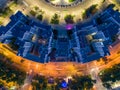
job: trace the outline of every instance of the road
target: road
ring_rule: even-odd
[[[83,12],[92,5],[96,4],[99,6],[97,7],[101,9],[102,4],[103,0],[82,0],[84,1],[79,4],[78,5],[66,8],[55,7],[45,2],[45,0],[19,0],[20,4],[19,4],[16,6],[12,7],[13,12],[15,12],[19,10],[23,12],[24,14],[29,15],[29,12],[32,8],[33,10],[33,7],[37,6],[44,11],[45,11],[43,19],[43,22],[50,22],[51,18],[55,13],[59,13],[60,17],[61,15],[60,20],[60,24],[65,23],[64,20],[65,15],[70,14],[75,15],[74,20],[76,22],[81,19],[82,19]],[[9,19],[4,18],[4,19],[0,17],[0,20],[2,20],[4,25],[6,25],[8,23]],[[113,0],[108,0],[106,4],[110,3],[114,3]]]
[[[30,70],[27,75],[23,85],[22,86],[20,90],[32,90],[32,84],[31,86],[33,75],[34,77],[34,73],[33,70]]]
[[[66,8],[55,7],[50,4],[46,3],[45,0],[19,0],[19,4],[16,6],[13,5],[13,7],[11,7],[12,11],[15,12],[19,10],[23,12],[23,13],[27,15],[31,14],[29,13],[32,8],[33,10],[33,7],[38,6],[41,10],[45,11],[43,19],[43,22],[50,22],[51,18],[55,13],[59,13],[60,17],[60,24],[65,23],[64,21],[64,17],[68,14],[70,14],[75,15],[74,20],[76,22],[81,19],[82,19],[83,12],[92,5],[93,5],[97,4],[99,9],[100,7],[101,9],[100,5],[101,7],[102,3],[103,0],[85,0],[79,4],[75,6]],[[9,19],[3,19],[5,20],[4,25],[6,25],[8,23]]]
[[[103,87],[102,82],[99,77],[98,75],[99,71],[99,70],[96,66],[96,68],[91,69],[90,73],[93,80],[96,80],[96,83],[94,85],[94,89],[97,90],[107,90]]]
[[[29,8],[30,6],[30,8],[34,8],[32,7],[37,6],[44,11],[45,11],[44,18],[48,20],[49,22],[50,20],[50,18],[55,14],[53,13],[58,13],[59,12],[61,17],[60,20],[63,20],[65,16],[65,15],[70,14],[75,15],[75,20],[77,20],[81,18],[84,11],[86,9],[91,6],[91,5],[96,4],[100,5],[101,4],[103,0],[86,0],[80,3],[80,4],[73,7],[64,8],[56,7],[55,7],[45,2],[45,0],[33,0],[35,1],[31,0],[24,0],[28,5],[29,7],[26,7]]]
[[[69,76],[76,74],[74,73],[81,74],[83,74],[81,73],[86,70],[83,70],[86,68],[85,65],[81,65],[77,63],[66,62],[64,63],[54,63],[50,62],[52,63],[43,64],[35,62],[25,59],[23,60],[26,60],[22,63],[21,64],[21,59],[23,59],[22,57],[16,56],[16,54],[12,52],[6,48],[5,48],[3,44],[0,44],[0,52],[2,53],[7,57],[11,58],[14,63],[14,65],[21,69],[26,71],[27,72],[31,70],[31,69],[34,70],[34,73],[37,73],[48,76],[56,76],[54,77],[64,76],[71,75]]]
[[[105,88],[103,87],[101,82],[97,75],[98,75],[98,72],[106,68],[108,68],[115,64],[120,63],[120,54],[118,54],[118,51],[120,51],[120,41],[119,41],[113,46],[115,47],[111,48],[111,56],[106,57],[109,59],[111,59],[106,65],[102,60],[98,62],[99,61],[94,61],[87,63],[83,64],[77,63],[68,62],[54,63],[51,62],[51,63],[44,64],[38,63],[25,59],[24,59],[25,61],[21,63],[21,60],[22,58],[18,56],[16,56],[16,54],[10,50],[6,48],[5,48],[3,44],[0,44],[0,52],[7,56],[7,57],[11,58],[14,63],[14,65],[27,72],[31,70],[34,70],[34,74],[39,74],[44,75],[48,77],[48,76],[61,77],[61,76],[64,77],[71,76],[75,74],[83,75],[84,74],[91,74],[93,78],[97,80],[97,83],[95,84],[96,90],[98,90],[99,87],[102,90],[106,90],[102,88]],[[28,75],[25,81],[25,83],[23,87],[26,88],[30,88],[30,89],[31,90],[31,87],[32,88],[30,83],[32,79],[31,74],[29,77]]]
[[[107,63],[109,64],[104,64],[104,63],[101,59],[98,63],[98,61],[94,61],[87,63],[84,64],[68,62],[58,63],[59,62],[53,63],[52,62],[45,64],[43,64],[35,62],[25,59],[24,59],[25,61],[21,63],[21,59],[22,59],[21,57],[17,56],[12,52],[6,48],[2,46],[4,45],[2,44],[0,44],[0,52],[2,52],[8,57],[12,59],[15,65],[22,69],[26,71],[26,72],[32,70],[30,69],[34,70],[34,73],[37,73],[49,76],[53,76],[57,77],[62,75],[63,76],[70,76],[76,74],[86,74],[90,70],[94,68],[98,67],[100,70],[115,64],[116,63],[120,63],[120,55],[116,53],[120,50],[119,44],[120,46],[120,43],[118,43],[118,44],[114,46],[111,50],[112,54],[111,52],[111,56],[107,56],[109,57],[107,58],[112,60]]]
[[[94,85],[95,89],[96,90],[106,90],[103,86],[101,81],[98,75],[98,73],[102,70],[106,68],[109,68],[114,65],[120,63],[120,54],[117,53],[120,51],[120,40],[118,40],[112,45],[113,47],[109,50],[111,51],[111,55],[106,58],[111,59],[111,61],[110,61],[106,64],[102,63],[101,65],[100,62],[96,62],[96,61],[88,63],[87,65],[87,69],[88,73],[90,73],[93,79],[95,79],[97,81],[95,85],[94,83],[95,87]]]
[[[40,8],[49,12],[52,12],[53,13],[57,11],[64,11],[65,10],[71,13],[72,12],[76,13],[76,12],[80,10],[84,10],[90,6],[94,4],[98,4],[103,1],[101,0],[86,0],[80,3],[80,4],[73,7],[63,8],[58,8],[60,7],[56,8],[58,7],[54,7],[49,4],[44,1],[46,0],[33,0],[35,1],[31,0],[24,0],[29,6],[35,6],[36,5],[40,7]],[[34,2],[34,5],[33,4]]]

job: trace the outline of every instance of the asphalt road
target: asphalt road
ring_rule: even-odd
[[[71,7],[66,8],[62,8],[58,7],[58,8],[51,5],[46,2],[44,1],[46,0],[33,0],[35,1],[31,0],[23,0],[27,3],[28,3],[29,6],[38,5],[40,7],[42,8],[40,9],[45,9],[52,12],[58,11],[62,11],[67,10],[69,12],[75,12],[76,14],[76,11],[83,10],[94,4],[100,4],[100,2],[104,1],[102,0],[85,0],[78,5]],[[34,4],[33,5],[33,3],[34,3]]]
[[[44,1],[46,0],[24,0],[24,1],[27,5],[29,9],[29,7],[34,8],[32,7],[37,6],[44,11],[45,11],[44,17],[48,20],[50,20],[50,19],[55,13],[59,13],[60,17],[61,15],[60,21],[62,21],[63,20],[65,15],[70,14],[75,15],[76,20],[80,19],[82,17],[82,13],[85,12],[83,11],[92,5],[96,4],[100,5],[103,0],[85,0],[79,4],[75,6],[66,8],[62,8],[53,6],[52,5],[47,3],[47,2]]]

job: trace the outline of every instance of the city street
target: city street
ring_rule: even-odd
[[[60,15],[60,24],[66,23],[64,21],[64,17],[68,14],[76,15],[75,16],[74,18],[75,22],[76,22],[81,19],[83,14],[85,10],[91,6],[96,4],[98,5],[98,9],[101,8],[101,7],[103,0],[83,0],[83,2],[82,2],[77,5],[71,6],[66,8],[62,8],[54,6],[53,6],[45,1],[46,0],[33,0],[35,1],[31,0],[19,0],[18,4],[17,6],[9,7],[11,8],[13,12],[17,12],[18,10],[22,11],[25,15],[29,15],[30,13],[29,14],[30,10],[34,9],[32,8],[36,6],[39,7],[42,11],[43,9],[44,13],[43,22],[50,22],[52,16],[56,13]],[[3,19],[5,18],[0,17],[0,20],[5,22],[2,23],[5,25],[9,22],[9,19]],[[110,4],[112,2],[113,1],[109,0],[108,0]]]
[[[120,42],[118,42],[118,44],[114,46],[111,50],[111,56],[108,56],[108,61],[110,58],[111,62],[110,60],[106,65],[103,61],[99,60],[101,61],[94,61],[87,63],[83,64],[79,63],[65,62],[52,62],[44,64],[39,63],[24,59],[25,61],[21,63],[21,60],[22,58],[18,56],[15,56],[17,55],[6,48],[2,46],[4,45],[2,44],[0,44],[0,52],[4,54],[8,57],[12,59],[14,63],[14,65],[15,65],[20,68],[25,70],[27,72],[31,70],[34,70],[34,73],[38,73],[42,75],[53,76],[57,77],[61,76],[65,77],[67,76],[71,76],[75,74],[81,74],[79,75],[85,74],[89,74],[89,73],[92,69],[97,68],[100,70],[102,70],[102,69],[110,67],[115,64],[120,63],[120,55],[116,52],[120,51],[120,46],[119,48]]]
[[[35,6],[37,6],[44,11],[45,11],[44,18],[48,20],[52,19],[51,18],[54,14],[59,12],[60,16],[61,16],[60,20],[63,20],[65,15],[70,14],[75,15],[75,20],[77,20],[81,18],[84,11],[86,9],[92,5],[96,4],[101,5],[102,1],[103,0],[86,0],[82,2],[78,5],[71,7],[73,6],[66,8],[55,7],[45,2],[45,0],[33,0],[35,1],[29,0],[24,0],[24,2],[26,2],[28,6],[27,8],[30,8],[31,6],[31,8]]]
[[[60,62],[62,63],[58,62],[57,64],[57,62],[44,64],[38,63],[28,60],[24,59],[25,61],[21,63],[21,59],[22,59],[21,57],[17,56],[16,55],[13,51],[12,53],[11,50],[7,49],[4,44],[0,44],[0,52],[7,56],[8,58],[12,58],[10,59],[15,63],[13,64],[15,67],[19,67],[19,68],[26,71],[27,73],[31,71],[31,70],[34,71],[34,74],[38,74],[47,76],[48,78],[48,76],[61,77],[66,77],[71,76],[75,74],[84,75],[91,74],[92,78],[96,80],[97,82],[94,87],[95,88],[98,90],[97,88],[99,88],[99,90],[103,90],[104,86],[103,88],[101,81],[97,75],[98,75],[99,71],[100,71],[106,68],[110,67],[115,64],[120,63],[120,55],[118,53],[120,50],[120,41],[117,41],[117,42],[113,48],[111,48],[111,56],[108,56],[108,59],[112,60],[110,61],[106,64],[102,61],[94,61],[87,63],[83,64],[79,63],[65,62]],[[32,74],[31,74],[27,76],[24,84],[22,88],[21,89],[23,90],[23,88],[31,88],[28,90],[31,90],[32,87],[31,86]]]

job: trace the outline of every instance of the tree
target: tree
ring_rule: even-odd
[[[75,75],[77,76],[73,76],[73,80],[71,82],[71,86],[70,84],[71,89],[78,90],[88,90],[92,88],[93,86],[93,81],[90,76],[79,76]]]
[[[40,9],[38,8],[40,7],[36,6],[34,7],[36,11]]]
[[[43,17],[42,13],[41,15],[40,13],[37,17],[38,20],[42,21]]]
[[[4,17],[5,17],[13,13],[13,11],[9,8],[11,7],[6,7],[2,10],[0,10],[1,15]]]
[[[69,2],[74,2],[76,0],[69,0]]]
[[[0,21],[0,25],[3,25],[3,23],[4,22]]]
[[[103,83],[104,87],[109,88],[111,88],[111,85],[117,81],[119,81],[120,79],[120,73],[117,72],[120,72],[120,64],[116,64],[114,65],[110,68],[105,69],[101,71],[100,70],[99,76]]]
[[[11,42],[8,44],[13,50],[17,51],[19,48],[19,47],[16,43],[15,45],[16,39],[17,38],[11,38]]]
[[[89,17],[91,16],[89,15],[94,15],[97,11],[98,10],[97,7],[99,5],[96,4],[94,5],[93,5],[88,8],[84,11],[83,16],[82,14],[83,19],[85,19]]]
[[[20,62],[22,63],[26,60],[23,59],[21,59]]]
[[[60,16],[59,15],[55,13],[52,18],[50,22],[52,24],[59,24],[59,18]]]
[[[14,0],[14,1],[17,5],[18,1],[18,0]]]
[[[107,83],[103,83],[103,86],[108,89],[111,89],[111,84]]]
[[[59,78],[55,78],[55,84],[56,82],[55,86],[55,90],[60,90],[60,86],[61,80]]]
[[[31,10],[30,13],[32,16],[36,16],[37,13],[33,10]]]
[[[34,77],[34,81],[35,79],[37,81],[36,86],[36,88],[40,88],[40,90],[43,90],[43,86],[45,89],[47,86],[47,80],[45,76],[37,75]]]
[[[103,60],[106,65],[108,61],[108,60],[106,56],[101,59]]]
[[[1,71],[0,76],[1,79],[6,81],[7,83],[11,82],[15,82],[19,85],[23,84],[24,78],[25,80],[26,73],[25,72],[18,69],[12,66],[12,64],[5,61],[2,61],[1,59],[0,68],[0,73]],[[7,59],[7,58],[6,57],[6,59]],[[9,61],[9,60],[8,59],[8,61]]]
[[[66,15],[64,19],[67,24],[73,24],[74,23],[74,19],[73,21],[74,17],[73,15]]]

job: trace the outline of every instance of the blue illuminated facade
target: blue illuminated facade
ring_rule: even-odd
[[[19,47],[17,55],[34,61],[42,63],[46,63],[52,61],[59,62],[63,61],[80,62],[84,63],[99,59],[100,58],[104,57],[111,54],[110,53],[108,47],[114,42],[113,40],[116,36],[119,31],[120,27],[120,14],[119,12],[114,10],[110,7],[103,11],[103,12],[93,19],[87,22],[78,24],[74,26],[68,30],[60,31],[61,28],[53,28],[49,25],[43,24],[34,20],[31,19],[26,16],[19,11],[14,15],[10,16],[11,21],[5,26],[1,26],[0,29],[0,42],[5,43],[7,44],[11,42],[13,38],[15,38],[15,42]],[[65,32],[65,34],[62,33]]]

